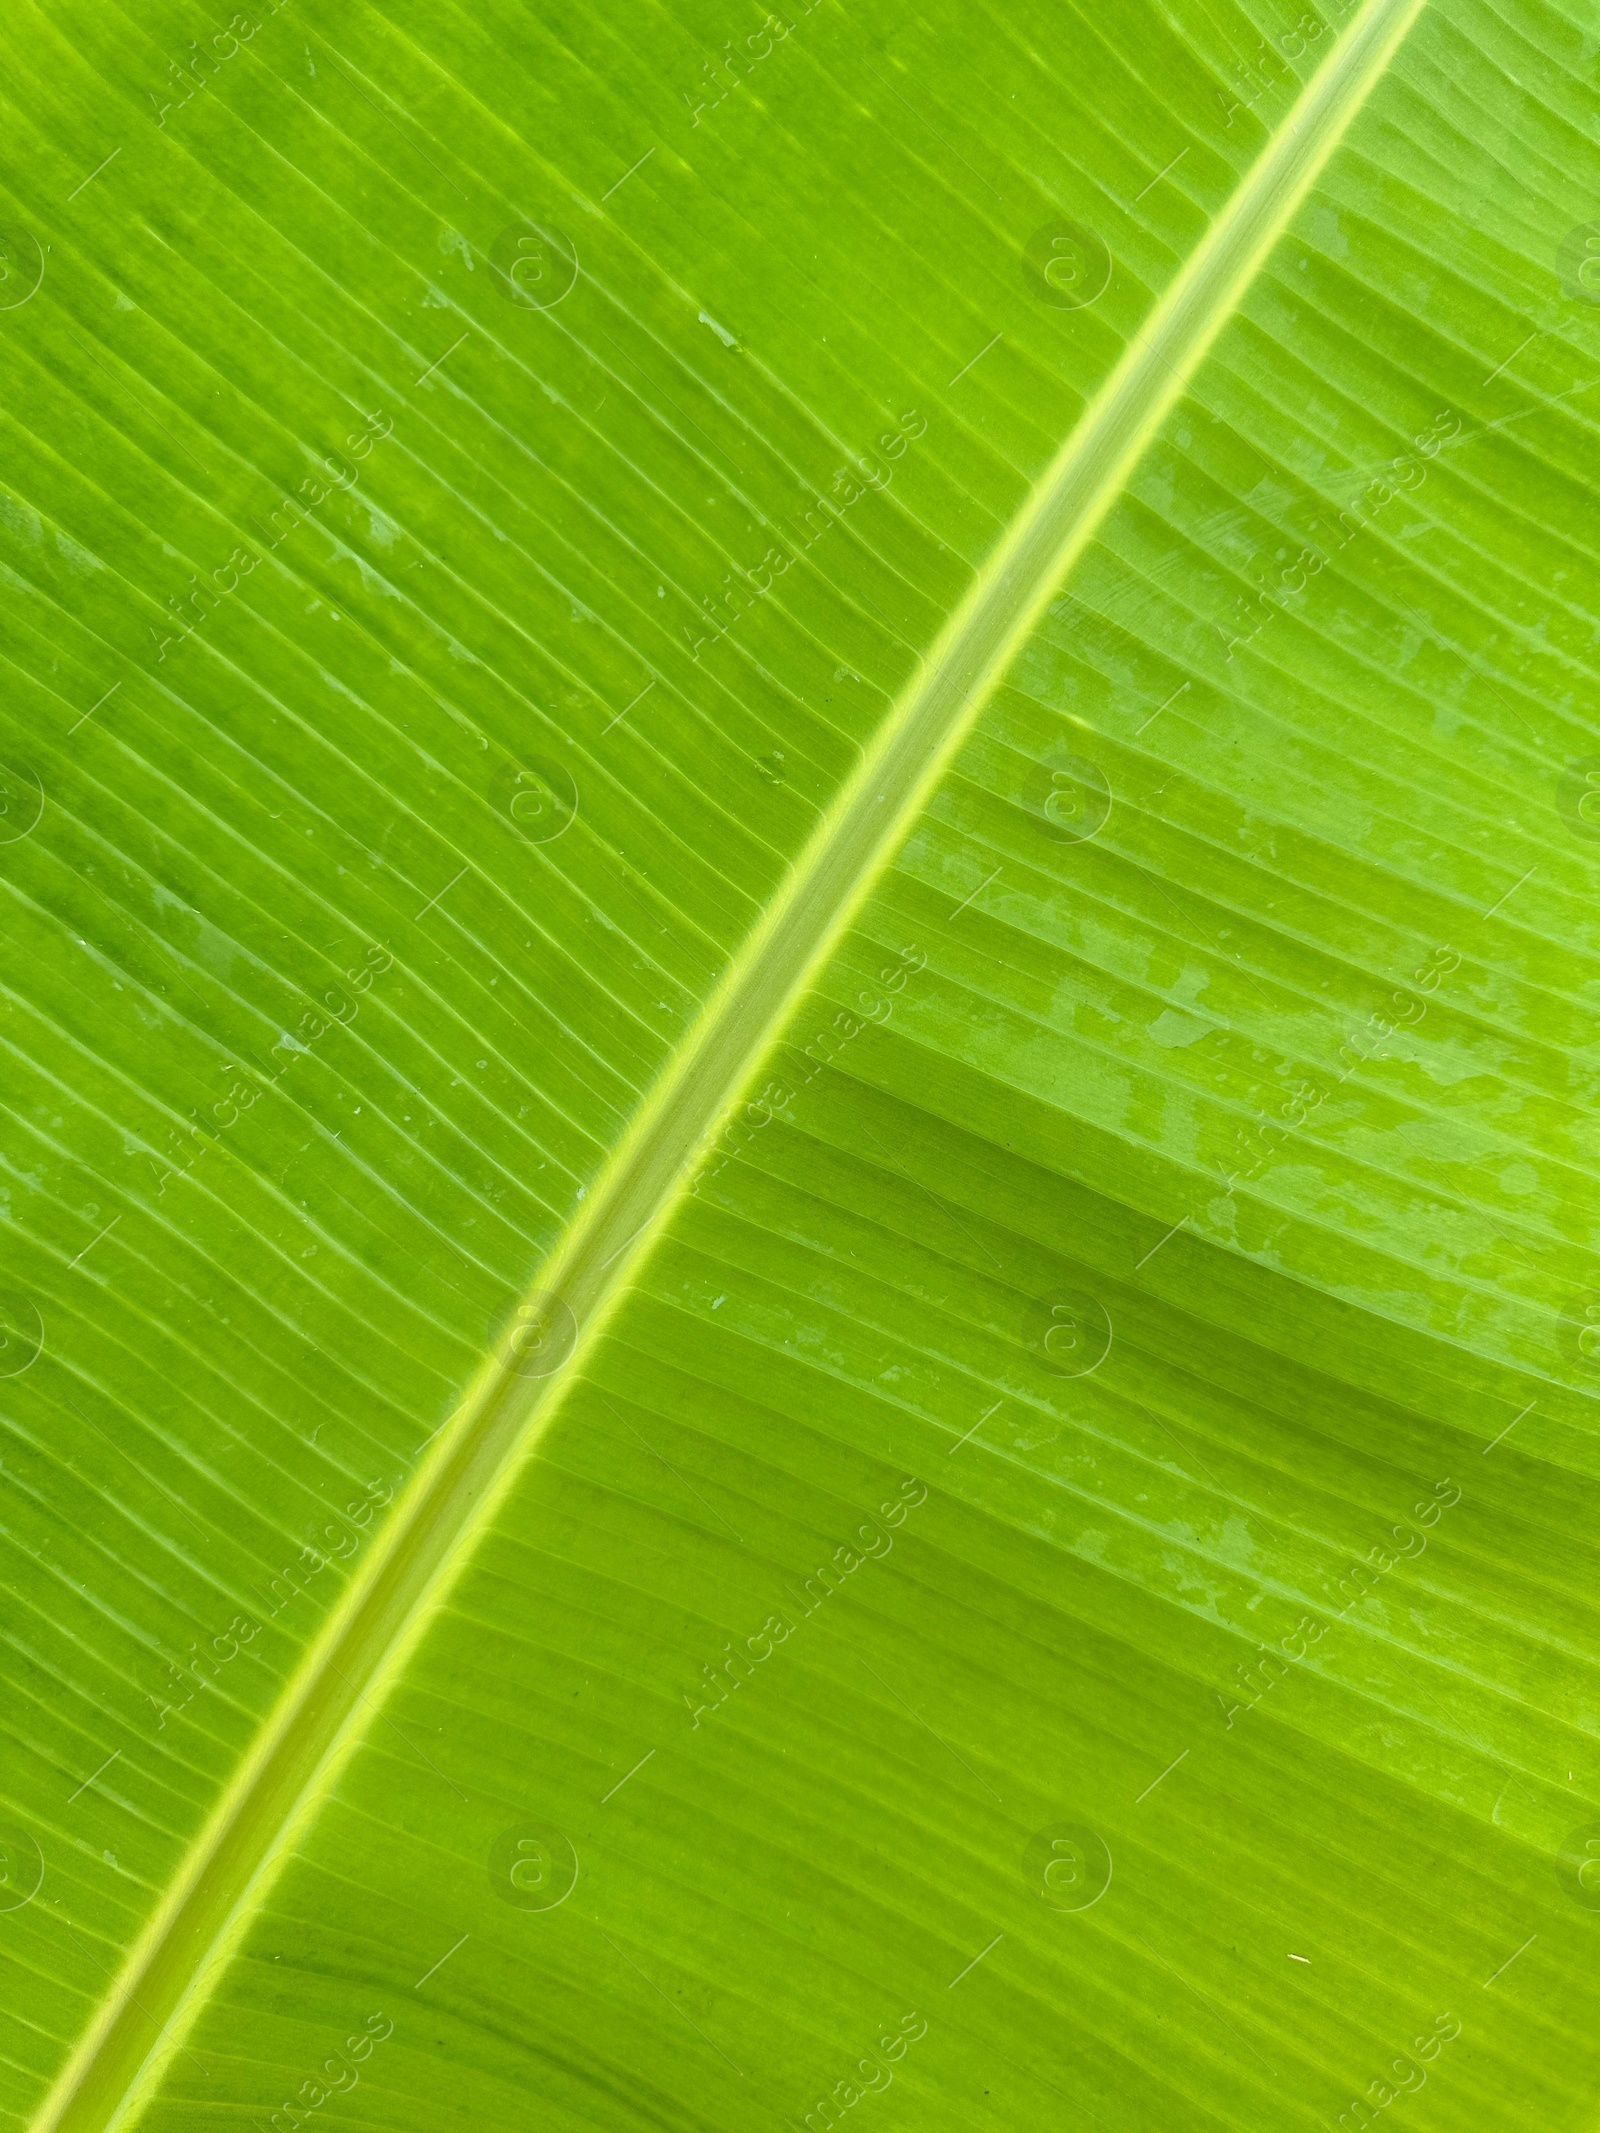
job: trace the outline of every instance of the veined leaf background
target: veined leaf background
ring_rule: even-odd
[[[1302,11],[1222,0],[664,8],[249,0],[240,12],[20,0],[1,34],[0,417],[4,1662],[0,1915],[5,2123],[25,2128],[1050,2128],[1592,2128],[1599,2108],[1598,1257],[1596,399],[1600,376],[1600,38],[1592,10],[1521,0],[1356,0]]]

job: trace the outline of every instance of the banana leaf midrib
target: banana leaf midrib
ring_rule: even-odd
[[[58,2082],[38,2121],[38,2133],[101,2133],[142,2098],[160,2058],[176,2048],[266,1888],[319,1806],[479,1533],[484,1530],[626,1289],[631,1274],[691,1182],[693,1168],[909,829],[991,691],[1105,516],[1411,25],[1424,0],[1365,0],[1023,504],[673,1059],[539,1277],[538,1291],[562,1297],[580,1329],[574,1353],[557,1375],[530,1382],[493,1354],[424,1460],[336,1610],[302,1661]]]

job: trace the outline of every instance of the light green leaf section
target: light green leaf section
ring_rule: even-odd
[[[5,1328],[4,2109],[21,2126],[619,2127],[1050,2126],[1591,2125],[1595,2111],[1594,1382],[1592,709],[1596,663],[1593,25],[1550,8],[1385,0],[1292,22],[1223,7],[609,16],[282,4],[218,20],[25,8],[6,31],[4,427]]]

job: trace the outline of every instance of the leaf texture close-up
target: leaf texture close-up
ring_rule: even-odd
[[[0,2123],[21,2133],[749,2133],[749,2128],[1276,2133],[1402,2120],[1420,2133],[1594,2133],[1600,2110],[1600,672],[1600,22],[1566,0],[1193,0],[599,8],[524,0],[247,0],[241,12],[20,0],[0,29],[0,1194]]]

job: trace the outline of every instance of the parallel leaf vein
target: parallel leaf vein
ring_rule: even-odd
[[[1367,0],[1124,353],[998,543],[704,1009],[539,1277],[539,1292],[560,1297],[580,1332],[562,1367],[543,1378],[519,1377],[506,1353],[491,1356],[431,1448],[341,1603],[299,1666],[44,2106],[35,2133],[102,2133],[135,2120],[163,2055],[178,2047],[262,1898],[358,1742],[375,1704],[399,1673],[625,1293],[634,1269],[691,1184],[696,1163],[918,816],[989,695],[1124,489],[1142,453],[1204,359],[1420,11],[1424,0]]]

